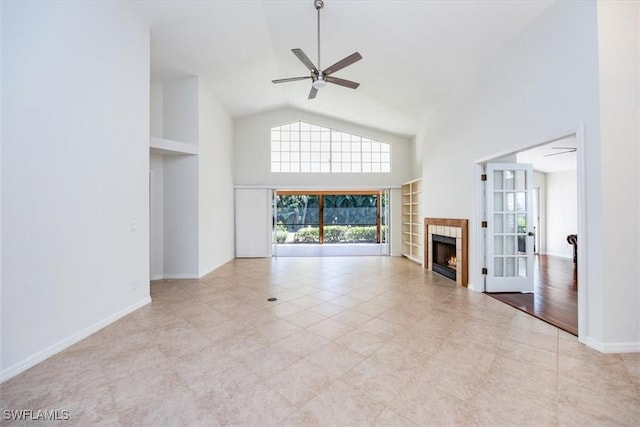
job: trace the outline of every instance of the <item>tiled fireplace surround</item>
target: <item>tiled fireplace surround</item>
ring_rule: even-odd
[[[424,223],[424,250],[425,268],[433,272],[432,238],[433,234],[456,238],[456,282],[460,285],[466,287],[468,283],[468,220],[464,219],[434,218],[425,218]]]

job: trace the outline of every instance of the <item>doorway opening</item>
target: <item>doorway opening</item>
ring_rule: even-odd
[[[274,256],[328,256],[351,255],[389,255],[389,190],[274,190],[273,195],[273,230],[272,251]]]
[[[579,135],[576,133],[524,150],[484,161],[483,165],[505,162],[520,164],[531,164],[534,171],[532,186],[531,210],[533,214],[530,224],[532,238],[530,243],[533,247],[533,291],[529,293],[511,292],[489,293],[490,287],[485,289],[491,296],[556,326],[577,336],[579,331],[578,262],[573,256],[573,246],[567,242],[567,236],[579,234],[579,189],[582,185],[579,179]],[[486,263],[491,263],[491,252],[485,243],[484,258]],[[493,237],[489,235],[482,235],[483,241],[488,243]],[[489,211],[484,199],[484,205],[480,212]]]

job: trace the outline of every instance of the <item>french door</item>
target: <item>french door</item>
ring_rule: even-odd
[[[487,205],[487,226],[486,255],[487,265],[486,292],[533,292],[534,281],[533,272],[534,243],[533,186],[533,170],[531,164],[488,164],[486,193]]]

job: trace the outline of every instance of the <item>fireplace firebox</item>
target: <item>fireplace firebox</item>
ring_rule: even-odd
[[[456,281],[457,272],[456,267],[457,262],[456,255],[456,239],[451,237],[434,234],[432,236],[432,245],[433,261],[432,270],[452,280]]]
[[[453,277],[457,284],[467,287],[468,283],[468,220],[464,219],[444,218],[424,218],[424,257],[425,261],[424,268],[430,271],[438,271],[442,274],[449,275],[446,277]],[[442,269],[438,270],[434,268],[437,264],[434,258],[435,252],[433,242],[433,235],[448,237],[448,243],[455,243],[455,251],[437,255]],[[455,275],[451,274],[455,271]]]

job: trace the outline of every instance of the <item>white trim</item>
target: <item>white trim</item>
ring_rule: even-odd
[[[115,322],[121,318],[150,303],[152,299],[148,296],[141,300],[74,334],[57,342],[50,346],[5,369],[0,372],[0,383],[2,383],[60,352],[98,331]]]
[[[273,245],[278,247],[278,257],[316,257],[349,256],[388,256],[389,243],[373,243],[343,244],[338,243],[324,244],[299,244],[285,244]]]
[[[179,273],[175,274],[163,274],[161,278],[162,279],[199,279],[200,277],[198,274],[194,273]]]
[[[161,273],[160,275],[155,275],[150,277],[150,281],[153,281],[160,280],[164,279],[164,277]]]
[[[580,127],[548,137],[541,142],[533,142],[529,145],[520,146],[505,150],[498,153],[492,154],[475,160],[475,163],[478,164],[486,163],[492,160],[503,157],[519,153],[519,152],[528,150],[533,148],[551,143],[556,141],[561,140],[569,136],[576,135],[582,131],[583,126],[581,125]]]
[[[273,184],[275,185],[235,185],[233,189],[265,189],[283,191],[299,190],[320,191],[328,191],[335,190],[339,191],[358,190],[382,190],[401,189],[403,185],[389,185],[385,184],[381,185],[354,185],[346,186],[324,185],[320,186],[316,185],[285,185],[287,186]]]
[[[150,151],[160,154],[173,155],[181,155],[185,154],[190,155],[198,155],[198,145],[184,142],[150,136]]]
[[[640,342],[631,342],[609,343],[604,343],[590,337],[586,337],[584,344],[602,353],[640,353]]]
[[[476,163],[475,179],[476,183],[476,197],[475,212],[472,218],[476,218],[476,221],[472,221],[472,225],[469,236],[473,233],[475,237],[475,244],[476,248],[475,255],[475,271],[468,275],[470,277],[475,277],[475,282],[470,284],[469,289],[478,292],[484,292],[486,287],[485,280],[485,275],[482,274],[482,268],[486,267],[485,254],[485,244],[486,236],[483,229],[480,225],[486,215],[485,208],[485,202],[486,194],[482,193],[485,185],[481,179],[481,175],[485,173],[485,165],[480,163]],[[470,262],[469,267],[473,264]]]
[[[588,311],[588,293],[591,285],[588,277],[587,268],[588,239],[587,224],[587,213],[586,162],[586,157],[584,139],[584,125],[582,125],[576,130],[577,164],[578,219],[577,264],[577,273],[579,290],[578,293],[578,341],[585,342],[589,336],[587,317]]]

